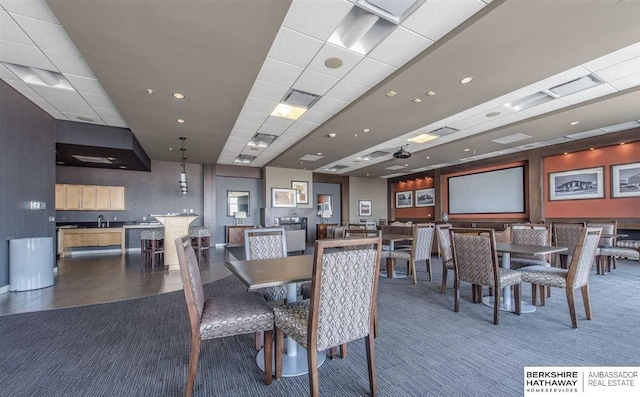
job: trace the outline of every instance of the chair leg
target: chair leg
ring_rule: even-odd
[[[415,266],[415,260],[412,258],[410,261],[411,270],[413,277],[413,284],[416,285],[417,283],[417,278]]]
[[[499,324],[500,301],[501,290],[497,285],[495,289],[494,287],[494,324],[497,325]]]
[[[151,268],[154,269],[155,267],[156,248],[156,240],[152,240],[151,243]]]
[[[547,295],[545,296],[550,297],[551,297],[551,286],[547,286],[546,288],[547,292],[546,290]]]
[[[477,301],[477,289],[475,284],[473,284],[471,285],[472,293],[472,303],[476,303]]]
[[[617,261],[616,257],[612,257],[613,270],[614,269],[616,269],[616,261]]]
[[[541,306],[545,306],[546,304],[546,298],[544,292],[544,287],[542,284],[540,287],[539,285],[540,297]],[[546,287],[549,288],[551,287]]]
[[[320,397],[319,388],[319,376],[317,364],[317,351],[313,348],[309,346],[307,350],[307,356],[309,376],[310,392],[310,397]]]
[[[336,347],[332,347],[329,349],[329,353],[327,355],[328,358],[332,360],[337,357],[337,349]]]
[[[265,384],[270,385],[272,381],[272,361],[273,353],[272,349],[273,341],[273,330],[264,331],[264,356],[265,378]]]
[[[347,355],[347,344],[344,344],[340,345],[340,358],[345,359]]]
[[[532,283],[531,286],[532,304],[534,307],[537,303],[537,291],[538,289],[536,285]]]
[[[518,315],[522,314],[521,313],[521,297],[520,299],[521,284],[516,284],[515,286],[514,284],[514,289],[515,309],[515,313]]]
[[[581,287],[581,292],[582,294],[586,317],[589,321],[592,319],[590,303],[589,289],[588,285],[586,285]]]
[[[275,353],[276,359],[275,376],[276,380],[281,379],[282,375],[283,346],[284,342],[284,334],[282,330],[276,327],[275,328],[275,348],[276,352]]]
[[[393,276],[393,259],[389,258],[387,258],[387,274],[388,278],[392,278]]]
[[[260,331],[257,331],[255,334],[255,347],[256,351],[259,351],[261,349],[262,345],[262,339],[263,339]]]
[[[442,271],[442,277],[441,294],[445,295],[446,290],[447,276],[448,270],[443,262]]]
[[[371,338],[371,335],[366,335],[365,339],[367,358],[368,369],[370,388],[370,396],[375,397],[377,394],[377,380],[375,360],[375,349],[374,338]]]
[[[377,338],[378,336],[378,328],[377,311],[377,307],[375,311],[373,314],[373,332],[374,338]]]
[[[191,397],[193,394],[194,384],[197,371],[198,361],[199,357],[201,340],[199,336],[192,336],[191,341],[191,347],[187,377],[187,381],[185,391],[185,397]]]
[[[573,328],[577,328],[577,317],[575,305],[575,298],[573,288],[569,285],[567,289],[566,287],[566,293],[569,310],[569,313],[571,318],[572,326]]]
[[[459,289],[459,281],[458,283],[456,278],[456,282],[454,286],[454,310],[455,312],[459,312],[459,300],[460,296]]]
[[[430,283],[432,280],[432,273],[431,262],[430,258],[427,258],[426,261],[426,265],[429,278]]]

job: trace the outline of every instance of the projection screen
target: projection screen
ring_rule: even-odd
[[[525,213],[525,197],[524,166],[452,177],[448,177],[448,190],[449,214],[474,214],[497,213]]]

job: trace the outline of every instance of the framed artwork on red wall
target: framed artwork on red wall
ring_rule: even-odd
[[[640,197],[640,163],[631,163],[627,164],[611,165],[611,198],[636,197]]]
[[[604,192],[603,179],[604,167],[593,167],[595,168],[581,169],[561,172],[549,173],[549,201],[604,198]]]

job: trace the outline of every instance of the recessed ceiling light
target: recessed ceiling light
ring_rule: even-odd
[[[307,110],[307,108],[289,105],[283,103],[279,103],[276,107],[271,114],[273,116],[285,118],[293,120],[296,120],[302,116]]]
[[[364,133],[370,132],[370,129],[366,128],[362,130]]]
[[[430,159],[430,156],[426,156],[425,159]]]
[[[398,93],[394,91],[390,91],[385,94],[388,97],[392,97],[396,95]]]
[[[467,152],[471,150],[469,148],[465,148],[464,151]]]
[[[339,68],[343,65],[343,61],[341,58],[335,57],[331,57],[326,59],[324,63],[327,68],[331,69],[335,69]]]
[[[434,96],[435,94],[436,93],[432,91],[429,91],[425,93],[427,94],[425,95],[430,96]]]
[[[491,112],[485,115],[488,117],[495,117],[500,115],[501,113],[502,112],[495,111],[493,112]]]
[[[358,136],[357,132],[355,135],[354,133],[354,137],[358,137]]]
[[[119,167],[119,168],[124,169],[128,168],[127,167],[123,165],[122,165],[120,166]]]
[[[322,156],[323,155],[322,152],[318,152],[317,154],[318,156]]]
[[[466,77],[460,80],[461,85],[462,84],[466,84],[470,82],[474,79],[472,76],[468,76],[470,77]]]
[[[177,119],[176,121],[181,124],[185,123],[186,121],[183,119]]]
[[[117,159],[113,157],[107,157],[108,160],[113,161]]]
[[[411,101],[414,103],[421,103],[422,101],[421,99],[417,98],[416,98]]]
[[[153,92],[153,89],[148,89],[146,90],[149,95],[153,94],[154,90]]]
[[[174,149],[171,147],[167,150],[171,151]]]
[[[593,147],[588,150],[592,151],[594,150],[594,149]]]
[[[83,121],[89,122],[93,122],[95,120],[93,119],[88,117],[82,116],[77,116],[77,119]]]
[[[625,143],[626,142],[621,142],[620,145],[624,145]]]
[[[579,121],[574,121],[569,124],[571,125],[575,125],[579,124]]]
[[[407,140],[416,143],[425,143],[434,139],[438,138],[438,136],[429,134],[424,134],[424,133],[413,137]]]
[[[174,93],[172,94],[174,98],[179,99],[184,99],[185,97],[185,95],[181,93]]]
[[[327,136],[330,138],[335,138],[336,136],[336,134],[335,133],[331,133]]]
[[[370,176],[369,172],[368,174],[367,172],[366,176]]]
[[[61,165],[66,164],[62,161],[56,161],[56,164]]]
[[[567,152],[565,152],[562,154],[566,155],[569,153]]]
[[[408,164],[404,164],[404,167],[408,167],[410,165]]]

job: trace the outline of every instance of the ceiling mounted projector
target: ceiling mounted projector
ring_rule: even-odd
[[[405,150],[402,146],[399,150],[394,153],[393,152],[393,157],[396,158],[401,159],[405,159],[411,157],[411,153]]]

